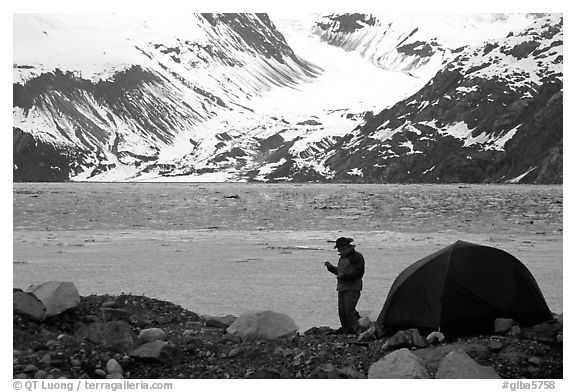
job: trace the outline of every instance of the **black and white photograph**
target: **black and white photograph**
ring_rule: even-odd
[[[11,390],[182,390],[219,384],[193,384],[201,380],[276,379],[267,387],[279,387],[282,380],[333,379],[374,380],[367,384],[329,384],[330,388],[419,386],[444,391],[458,385],[473,390],[564,390],[563,331],[564,253],[563,58],[564,11],[561,3],[471,7],[416,2],[395,7],[375,2],[340,2],[311,5],[188,3],[169,0],[161,7],[129,0],[123,7],[108,1],[85,8],[64,4],[14,7],[8,18],[12,24],[12,170],[5,179],[13,213],[6,248],[11,248],[13,303]],[[410,379],[427,379],[426,384],[408,384]]]

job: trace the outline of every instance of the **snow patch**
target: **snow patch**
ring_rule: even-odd
[[[265,176],[272,173],[276,168],[286,163],[286,159],[282,158],[281,160],[275,163],[271,163],[267,164],[264,166],[260,167],[258,175],[255,178],[255,180],[260,181],[267,181],[266,177]]]
[[[347,174],[355,176],[363,177],[364,176],[362,168],[355,168],[348,171],[347,170]]]
[[[536,169],[538,167],[533,167],[524,173],[519,176],[514,178],[507,181],[505,182],[512,183],[518,183],[527,175]]]

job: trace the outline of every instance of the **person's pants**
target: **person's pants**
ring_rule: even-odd
[[[355,309],[360,297],[360,291],[338,291],[338,311],[343,333],[347,333],[352,334],[357,332],[359,315]]]

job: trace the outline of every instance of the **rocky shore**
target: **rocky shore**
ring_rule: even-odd
[[[44,295],[15,289],[13,321],[13,374],[15,378],[92,378],[173,379],[217,378],[519,378],[554,379],[563,377],[562,315],[552,321],[528,328],[520,328],[511,320],[499,320],[493,334],[453,339],[436,336],[426,338],[414,330],[405,331],[392,337],[378,339],[368,330],[361,336],[337,334],[331,327],[318,327],[302,332],[286,333],[284,320],[275,324],[266,331],[271,337],[249,335],[241,331],[242,324],[236,316],[215,317],[203,316],[166,301],[131,294],[78,296],[56,310],[50,301],[34,301]]]

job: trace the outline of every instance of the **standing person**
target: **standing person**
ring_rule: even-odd
[[[355,245],[352,244],[353,240],[352,238],[341,237],[336,240],[336,244],[334,247],[338,252],[340,256],[337,266],[332,265],[328,260],[324,264],[329,271],[337,276],[338,307],[338,311],[343,333],[350,334],[354,334],[358,332],[359,327],[358,323],[359,315],[356,310],[356,306],[360,297],[363,284],[362,280],[365,270],[365,261],[363,255],[355,250]]]

